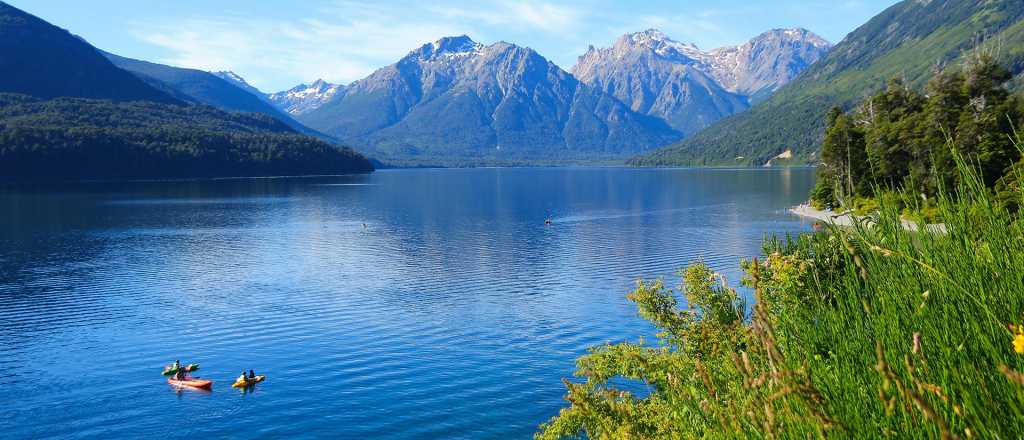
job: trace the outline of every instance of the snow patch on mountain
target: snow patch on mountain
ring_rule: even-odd
[[[253,94],[262,100],[266,101],[264,93],[259,90],[255,87],[246,82],[244,78],[232,71],[219,71],[210,73],[236,86]]]
[[[592,80],[591,76],[604,65],[628,58],[638,52],[648,52],[669,63],[691,66],[713,78],[725,90],[747,96],[753,96],[766,90],[773,91],[790,81],[800,72],[825,54],[833,46],[829,42],[805,29],[800,28],[776,29],[764,33],[741,45],[718,48],[710,51],[704,51],[694,44],[675,41],[656,28],[624,35],[617,40],[611,48],[598,49],[591,46],[571,71],[585,82]]]
[[[477,54],[484,48],[483,44],[475,42],[469,37],[465,35],[454,37],[446,37],[425,45],[419,49],[422,59],[435,59],[439,57],[450,58],[456,58],[469,56]]]
[[[343,93],[347,89],[345,85],[329,83],[319,78],[318,80],[308,85],[302,84],[288,90],[267,95],[268,99],[279,108],[294,116],[300,115],[317,109]]]
[[[656,28],[624,35],[608,48],[589,48],[571,71],[579,80],[616,97],[636,111],[666,120],[675,128],[689,134],[703,129],[721,118],[746,109],[750,104],[768,96],[826,53],[831,46],[828,42],[804,29],[777,29],[762,34],[741,45],[704,51],[694,44],[675,41]]]
[[[379,158],[438,164],[447,161],[564,159],[583,157],[590,159],[627,157],[680,139],[680,133],[661,120],[634,112],[614,97],[585,85],[532,49],[504,42],[482,45],[463,35],[443,38],[420,46],[396,62],[350,84],[344,93],[318,109],[301,116],[301,121]]]

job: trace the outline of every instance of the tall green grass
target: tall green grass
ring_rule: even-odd
[[[744,263],[747,285],[754,289],[757,304],[740,319],[729,319],[730,313],[744,314],[735,291],[700,262],[688,268],[679,295],[659,283],[641,283],[631,295],[642,315],[663,330],[655,344],[620,344],[597,347],[578,361],[577,381],[566,381],[568,406],[541,429],[538,438],[558,438],[585,435],[589,438],[930,438],[1023,438],[1024,429],[1024,356],[1013,351],[1014,326],[1024,322],[1024,222],[995,202],[972,167],[960,161],[961,184],[933,202],[946,233],[912,232],[901,223],[900,208],[918,203],[918,196],[907,194],[899,204],[882,200],[877,221],[848,228],[826,227],[821,233],[765,242],[765,258]],[[621,377],[647,382],[653,392],[642,397],[615,389],[608,380]]]

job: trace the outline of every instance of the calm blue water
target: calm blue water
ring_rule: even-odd
[[[563,405],[561,378],[571,375],[575,358],[593,345],[651,333],[624,297],[635,279],[663,276],[675,283],[674,270],[700,257],[738,283],[740,258],[758,255],[763,234],[805,231],[810,227],[784,210],[804,200],[812,184],[812,170],[555,169],[386,170],[367,176],[307,179],[269,179],[163,183],[101,184],[0,191],[0,438],[103,438],[155,436],[162,438],[527,438]],[[164,382],[159,368],[174,359],[203,364],[199,375],[215,380],[212,392],[176,391]],[[270,376],[250,394],[229,387],[235,376],[247,367]]]

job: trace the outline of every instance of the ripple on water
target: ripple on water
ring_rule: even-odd
[[[28,195],[0,191],[0,212],[16,213],[0,219],[0,382],[5,404],[0,411],[0,431],[8,438],[212,437],[475,438],[526,438],[564,404],[560,379],[571,374],[575,358],[591,346],[652,333],[624,297],[636,279],[662,277],[674,284],[678,268],[699,258],[738,282],[738,259],[759,254],[762,235],[807,230],[783,209],[802,200],[812,184],[812,171],[779,172],[600,169],[409,170],[315,180],[263,179],[67,188]],[[158,374],[163,365],[175,359],[202,363],[198,374],[216,381],[211,393],[174,389]],[[269,377],[252,392],[228,388],[236,375],[249,367]]]

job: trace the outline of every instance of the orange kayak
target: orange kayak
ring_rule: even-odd
[[[169,378],[167,381],[169,384],[177,386],[204,389],[210,389],[212,386],[212,381],[203,379],[190,378],[183,380],[177,380],[173,378]]]

